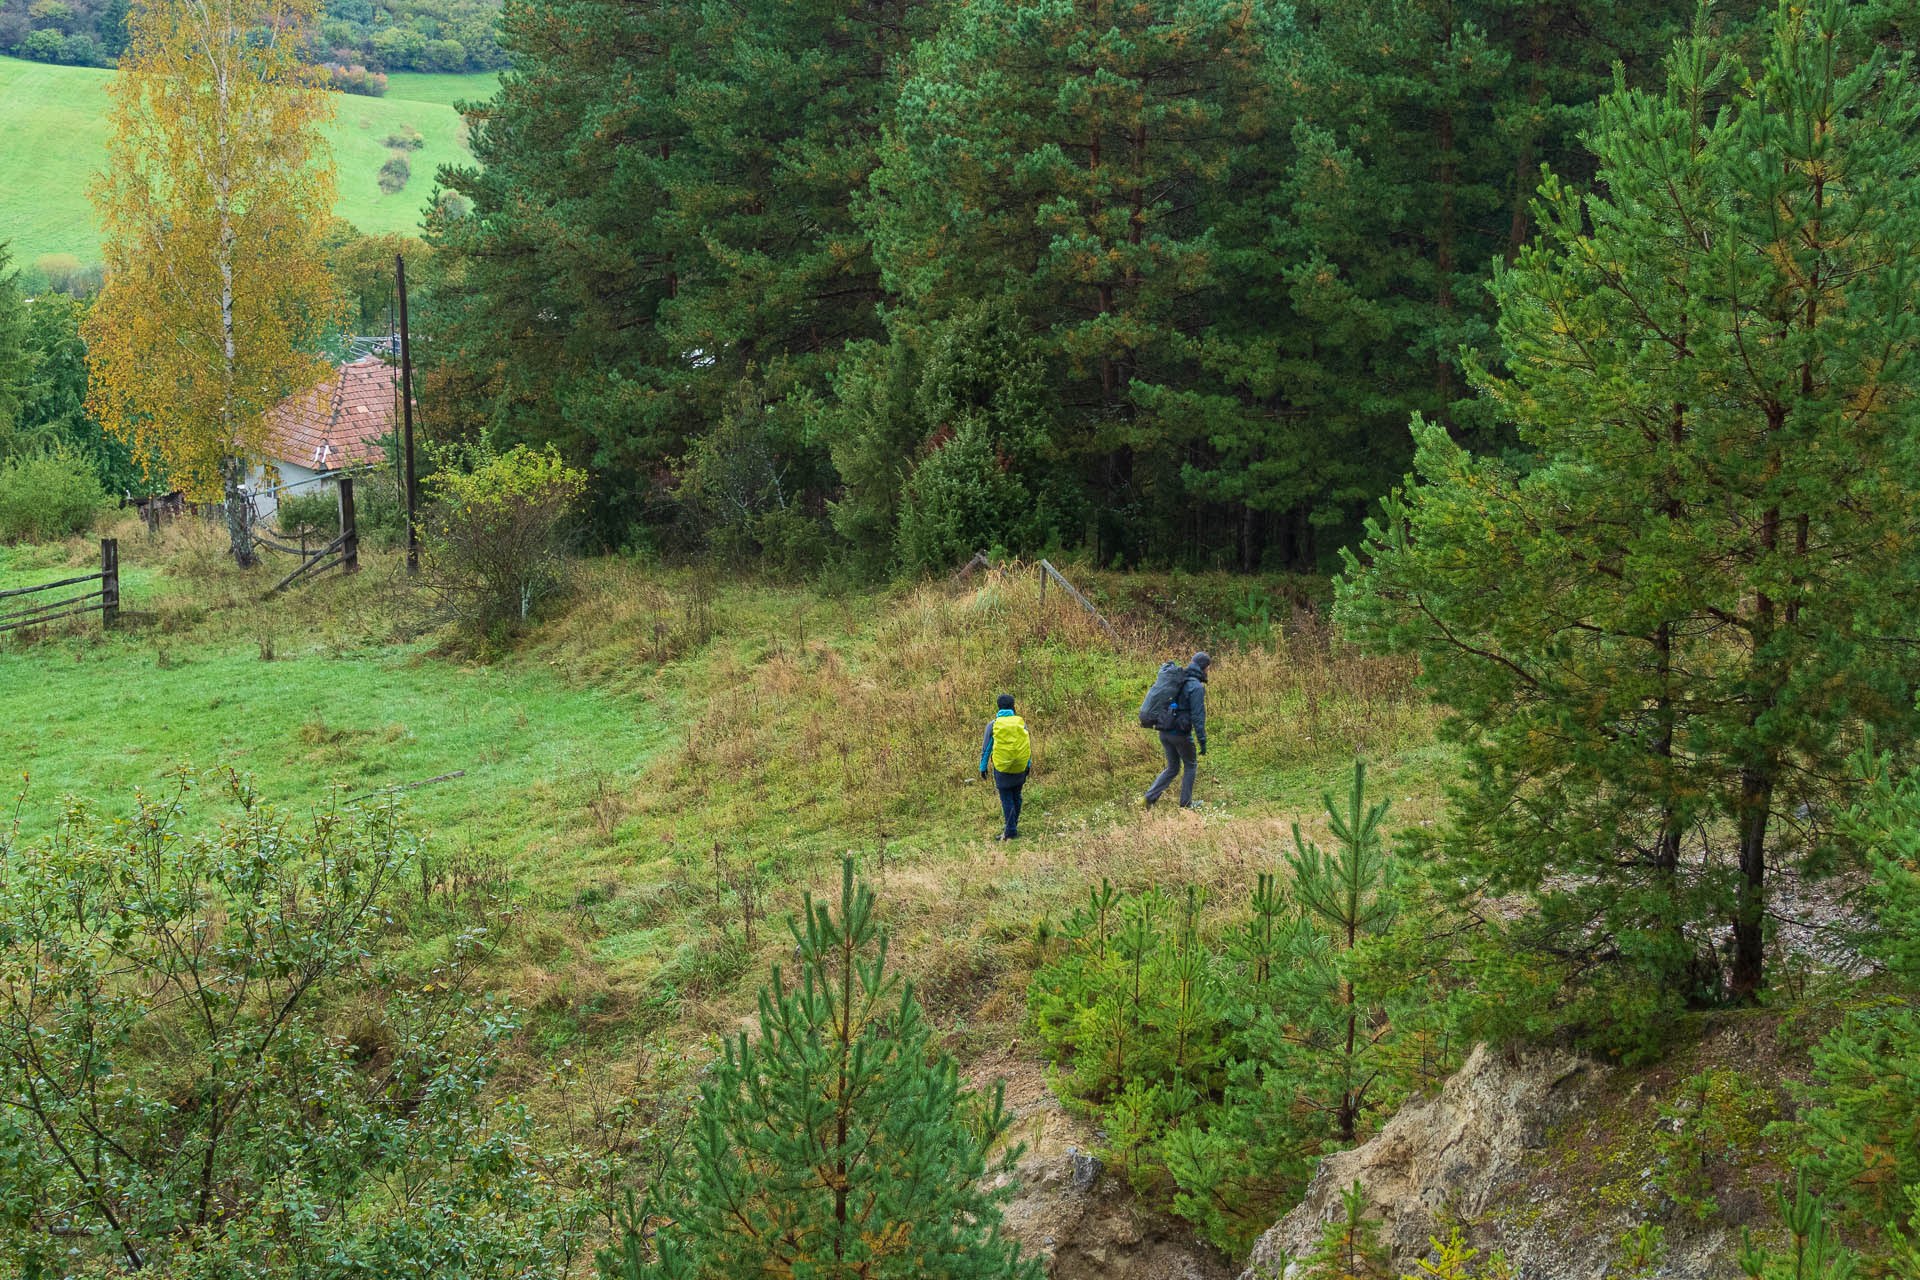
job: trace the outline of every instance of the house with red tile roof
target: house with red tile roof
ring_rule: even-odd
[[[380,439],[397,434],[398,370],[379,357],[368,355],[340,365],[314,388],[287,398],[268,415],[268,456],[251,483],[259,515],[270,517],[277,508],[280,493],[309,494],[330,486],[340,473],[382,463],[387,456]]]

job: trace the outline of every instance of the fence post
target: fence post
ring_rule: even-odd
[[[341,476],[338,482],[339,508],[339,521],[341,533],[341,551],[343,572],[352,573],[358,571],[357,544],[357,531],[352,476]]]
[[[1039,603],[1043,610],[1045,605],[1048,582],[1046,570],[1044,565],[1038,569],[1039,585]]]
[[[101,608],[103,628],[110,628],[116,625],[120,601],[117,538],[103,538],[101,543],[102,587],[102,601]]]

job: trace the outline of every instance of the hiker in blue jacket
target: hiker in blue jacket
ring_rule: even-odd
[[[1198,745],[1198,755],[1206,755],[1205,696],[1210,656],[1204,651],[1195,653],[1190,660],[1178,700],[1179,705],[1190,728],[1161,729],[1158,736],[1165,752],[1166,767],[1156,778],[1145,795],[1145,803],[1150,809],[1178,776],[1181,780],[1180,803],[1181,808],[1193,808],[1193,790],[1197,771],[1196,738]]]
[[[1023,788],[1031,771],[1032,745],[1029,731],[1023,719],[1015,713],[1013,695],[1003,694],[998,697],[996,714],[986,728],[979,764],[981,779],[987,778],[990,768],[1001,802],[1005,829],[996,839],[1011,840],[1018,838],[1018,823],[1023,801]]]

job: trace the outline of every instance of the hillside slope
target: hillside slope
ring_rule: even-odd
[[[0,242],[9,242],[15,265],[26,265],[42,254],[66,253],[89,263],[98,259],[98,235],[85,191],[104,161],[108,84],[114,72],[99,69],[57,66],[0,57]],[[467,159],[464,124],[450,104],[454,99],[487,97],[498,79],[494,76],[394,75],[385,98],[336,95],[336,116],[330,127],[338,169],[338,214],[366,232],[410,231],[417,226],[439,166]],[[382,193],[376,175],[389,154],[385,137],[417,130],[424,144],[410,153],[411,179],[397,194]]]

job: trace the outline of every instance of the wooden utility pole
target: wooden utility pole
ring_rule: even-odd
[[[350,476],[342,476],[338,482],[339,518],[339,543],[343,572],[350,574],[359,571],[358,557],[357,521],[353,481]]]
[[[403,456],[406,526],[406,564],[409,574],[417,573],[419,564],[416,518],[417,490],[415,472],[410,350],[406,286],[403,255],[396,254],[396,276],[399,311],[402,415],[403,419]]]

